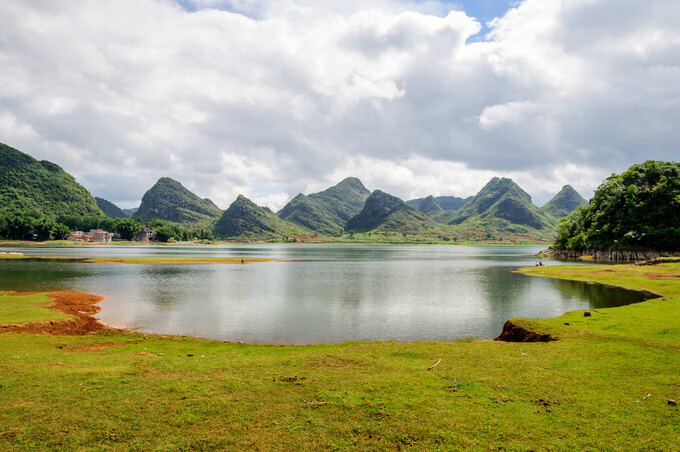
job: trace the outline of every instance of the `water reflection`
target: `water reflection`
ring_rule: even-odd
[[[160,333],[193,335],[224,340],[270,343],[309,343],[354,340],[386,340],[455,339],[463,337],[495,337],[508,317],[552,317],[569,310],[611,306],[641,301],[641,295],[609,287],[531,277],[511,272],[514,268],[534,265],[537,247],[377,246],[313,246],[259,245],[212,247],[100,247],[40,248],[41,255],[91,255],[237,257],[268,257],[301,261],[240,265],[133,265],[27,261],[0,261],[0,290],[36,290],[67,289],[102,294],[107,298],[99,315],[106,323]]]

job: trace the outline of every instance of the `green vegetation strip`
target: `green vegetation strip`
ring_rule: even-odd
[[[47,294],[42,293],[22,295],[18,295],[8,292],[0,292],[0,324],[10,324],[51,321],[64,319],[70,317],[65,314],[46,307],[52,303]]]
[[[165,256],[149,257],[99,257],[95,258],[77,257],[55,256],[39,256],[17,255],[5,254],[7,255],[0,255],[0,259],[17,259],[40,260],[54,260],[75,261],[87,263],[113,263],[136,264],[241,264],[269,262],[276,261],[276,259],[260,258],[248,258],[190,257],[169,257]]]
[[[680,400],[680,266],[674,263],[647,267],[617,266],[531,268],[526,274],[592,281],[654,292],[663,297],[622,308],[591,310],[592,317],[584,317],[582,311],[547,320],[512,319],[515,323],[553,334],[561,340],[548,343],[505,343],[490,341],[387,343],[355,343],[309,346],[272,346],[225,343],[187,338],[108,333],[80,336],[59,336],[0,333],[0,448],[4,450],[42,449],[185,450],[227,449],[296,450],[304,449],[529,450],[676,450],[680,440],[680,411],[668,400]]]

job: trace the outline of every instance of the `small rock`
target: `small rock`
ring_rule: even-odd
[[[677,406],[677,402],[675,400],[669,399],[668,401],[668,405],[673,406]]]
[[[236,342],[239,344],[243,344],[243,341],[238,340],[240,341]]]
[[[589,311],[585,311],[584,313],[584,317],[589,317],[591,316],[591,312]]]
[[[192,357],[195,355],[191,354],[187,354],[187,357]]]

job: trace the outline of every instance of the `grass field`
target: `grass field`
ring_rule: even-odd
[[[668,400],[680,401],[680,264],[665,264],[653,266],[540,267],[523,270],[526,274],[597,282],[657,293],[662,297],[626,307],[593,310],[588,318],[581,311],[546,320],[512,319],[515,324],[552,334],[560,340],[546,343],[509,343],[475,340],[456,342],[370,343],[306,346],[273,346],[224,343],[181,337],[164,337],[112,331],[78,336],[0,333],[0,450],[66,449],[85,450],[231,450],[386,449],[447,450],[680,450],[680,412]],[[25,296],[4,296],[26,302],[26,314],[39,308]],[[0,323],[10,322],[0,309]],[[59,313],[45,309],[45,318]]]

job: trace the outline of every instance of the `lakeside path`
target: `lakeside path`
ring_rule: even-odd
[[[3,450],[50,449],[213,449],[244,450],[354,449],[599,450],[678,450],[680,439],[680,411],[671,401],[680,400],[680,263],[648,266],[541,267],[521,270],[527,275],[582,280],[653,292],[661,297],[625,307],[592,310],[589,318],[578,310],[550,320],[511,319],[518,325],[559,338],[553,342],[515,343],[481,340],[455,342],[369,343],[305,346],[272,346],[225,343],[182,337],[166,337],[105,330],[86,334],[35,334],[8,332],[0,334],[0,446]],[[65,314],[42,307],[50,302],[49,294],[0,294],[0,323],[63,322]]]

